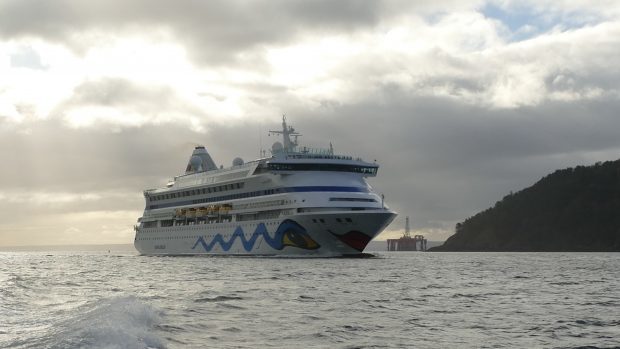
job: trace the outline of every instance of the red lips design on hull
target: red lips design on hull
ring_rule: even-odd
[[[342,235],[338,235],[333,233],[331,233],[341,241],[355,249],[361,253],[367,245],[371,240],[371,238],[365,234],[361,232],[357,231],[350,231]]]

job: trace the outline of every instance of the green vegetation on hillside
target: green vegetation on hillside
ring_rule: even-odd
[[[435,251],[620,251],[620,160],[559,170],[543,178],[531,187],[505,197],[491,208],[477,214],[456,225],[456,232],[441,246],[431,249]]]

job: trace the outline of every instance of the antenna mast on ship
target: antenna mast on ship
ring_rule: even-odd
[[[302,135],[294,130],[293,126],[288,126],[286,122],[286,118],[285,113],[282,118],[282,131],[276,130],[270,130],[268,134],[282,134],[283,138],[283,146],[285,150],[289,151],[293,149],[294,147],[298,145],[298,137]],[[291,136],[293,136],[295,140],[291,140]]]

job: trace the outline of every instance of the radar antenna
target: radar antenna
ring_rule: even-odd
[[[285,113],[282,118],[282,130],[270,130],[268,134],[281,134],[283,137],[283,147],[286,151],[290,151],[298,145],[298,137],[302,135],[294,130],[293,126],[288,126],[286,122],[286,118]],[[294,137],[294,140],[291,140],[291,136]]]

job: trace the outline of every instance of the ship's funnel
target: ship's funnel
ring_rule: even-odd
[[[185,174],[189,174],[193,173],[213,170],[218,168],[206,150],[204,146],[196,146],[190,158],[186,168]]]

